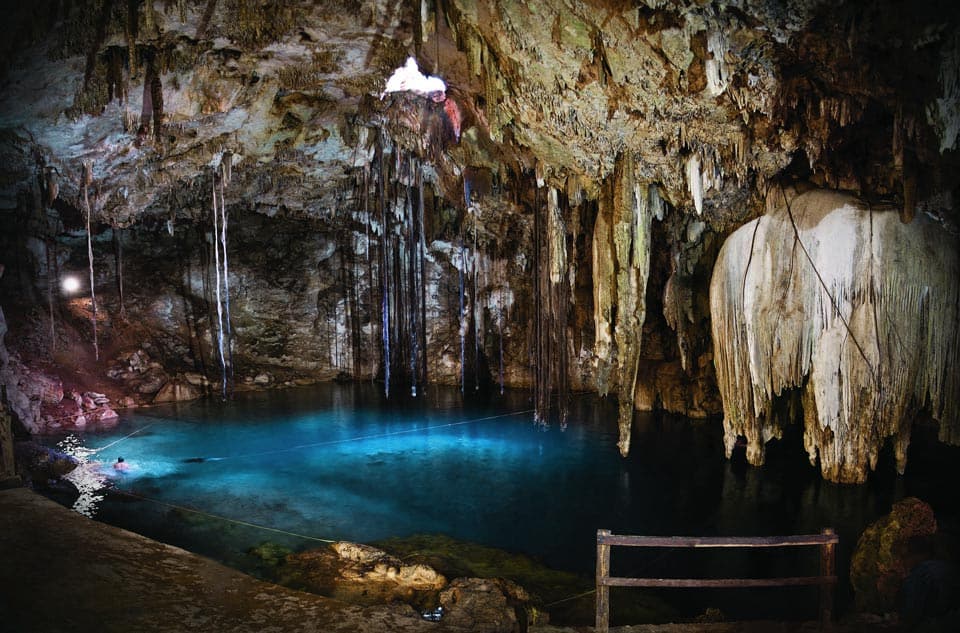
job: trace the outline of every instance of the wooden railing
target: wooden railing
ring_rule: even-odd
[[[824,528],[820,534],[772,537],[660,537],[617,535],[602,529],[597,531],[596,612],[596,633],[609,633],[609,588],[613,586],[634,587],[739,588],[820,585],[820,619],[822,627],[827,628],[832,620],[833,600],[833,588],[837,580],[835,573],[835,550],[840,539],[831,528]],[[610,576],[610,560],[611,546],[671,548],[737,548],[815,546],[820,547],[820,575],[804,577],[751,578],[635,578]]]

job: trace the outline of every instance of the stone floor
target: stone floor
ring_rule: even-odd
[[[205,633],[284,632],[339,632],[458,633],[447,624],[423,621],[411,608],[385,606],[364,608],[266,583],[202,557],[108,525],[87,519],[25,488],[0,489],[0,630],[20,633],[85,632],[162,633],[200,631]],[[611,629],[619,633],[814,633],[819,627],[810,623],[741,623],[644,625]],[[530,630],[536,633],[580,633],[593,629],[544,626]],[[834,626],[833,633],[848,633],[876,630],[873,626]]]

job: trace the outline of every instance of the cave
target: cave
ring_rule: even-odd
[[[769,536],[838,531],[835,619],[871,630],[853,556],[862,532],[907,498],[920,497],[936,518],[937,562],[960,565],[960,348],[960,11],[953,0],[843,0],[358,0],[37,0],[6,7],[0,54],[0,499],[9,520],[27,507],[52,542],[64,515],[44,498],[86,515],[77,530],[117,527],[205,556],[267,581],[362,605],[366,612],[310,602],[320,622],[350,621],[351,630],[519,630],[593,624],[596,530],[664,536]],[[613,624],[738,620],[797,621],[817,619],[815,589],[778,593],[615,592]],[[19,630],[64,630],[63,612],[79,609],[80,628],[105,621],[143,628],[145,619],[78,604],[48,611],[40,596],[54,582],[38,571],[24,585],[4,571],[0,620]],[[303,579],[329,562],[330,543],[344,561],[422,582],[401,595]],[[764,562],[719,556],[675,563],[685,573],[787,574],[790,554]],[[14,522],[0,529],[3,556],[29,564],[50,560],[54,546],[29,543]],[[221,629],[259,630],[255,614],[216,601]],[[631,573],[663,574],[656,556],[623,556]],[[469,612],[471,601],[502,604],[503,618]],[[883,607],[893,620],[914,617],[900,602]]]

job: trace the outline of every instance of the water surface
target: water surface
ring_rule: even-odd
[[[424,399],[386,403],[374,385],[332,385],[239,395],[229,402],[203,401],[124,413],[121,425],[111,432],[51,439],[90,462],[77,478],[85,492],[77,508],[97,518],[247,569],[254,565],[246,550],[266,540],[296,549],[321,546],[324,540],[373,541],[431,532],[533,556],[553,567],[593,577],[598,527],[626,534],[669,535],[768,535],[814,533],[831,526],[841,534],[840,561],[842,574],[857,537],[865,525],[887,511],[894,500],[917,489],[956,510],[956,498],[930,482],[937,477],[875,477],[869,486],[840,486],[822,482],[798,451],[772,448],[770,464],[760,470],[722,456],[720,420],[700,421],[661,415],[636,415],[631,455],[623,460],[616,449],[616,402],[577,396],[566,427],[534,425],[528,394],[517,392],[465,405],[458,391],[435,389]],[[627,575],[724,577],[817,574],[816,550],[754,553],[705,551],[615,551],[614,573]],[[816,617],[815,588],[732,593],[673,591],[669,598],[695,612],[714,603],[741,617]],[[110,465],[121,455],[131,468],[119,474]],[[840,586],[840,605],[849,603],[849,587]]]

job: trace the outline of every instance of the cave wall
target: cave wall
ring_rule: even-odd
[[[766,213],[770,188],[807,182],[894,206],[903,223],[925,216],[955,237],[960,47],[955,3],[923,0],[904,13],[896,2],[732,2],[576,0],[300,1],[192,0],[127,2],[39,0],[11,11],[0,57],[5,68],[0,96],[0,243],[9,272],[0,282],[13,340],[8,383],[19,388],[18,415],[38,428],[59,393],[91,390],[133,403],[337,378],[376,379],[396,395],[430,383],[460,384],[464,391],[508,386],[532,389],[539,421],[564,420],[569,393],[582,390],[618,396],[621,452],[627,453],[634,409],[662,409],[699,417],[720,413],[708,288],[720,244],[736,228]],[[387,79],[409,56],[448,84],[445,93],[385,92]],[[89,249],[98,302],[95,328],[89,282],[75,295],[58,291],[67,272],[86,280]]]

